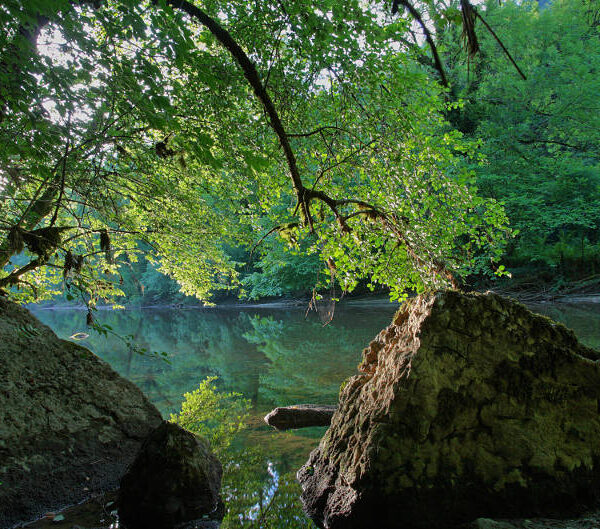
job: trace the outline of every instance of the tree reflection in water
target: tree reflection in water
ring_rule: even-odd
[[[108,324],[120,335],[133,335],[141,347],[171,353],[170,365],[156,358],[135,355],[125,349],[123,343],[114,337],[102,337],[94,334],[80,342],[111,364],[118,372],[134,381],[161,411],[165,417],[179,410],[183,393],[194,390],[206,376],[217,376],[219,391],[237,391],[251,402],[247,426],[221,455],[225,468],[223,493],[228,505],[228,513],[223,524],[223,528],[303,528],[312,526],[302,513],[299,500],[300,489],[295,480],[295,473],[316,445],[324,430],[317,428],[282,433],[274,432],[263,423],[262,417],[275,406],[306,402],[335,403],[341,381],[355,373],[362,348],[390,321],[396,307],[392,305],[338,306],[333,322],[325,327],[317,318],[305,319],[303,310],[251,309],[224,310],[220,309],[99,311],[98,323]],[[583,342],[596,347],[600,344],[600,305],[582,305],[546,304],[533,308],[571,326]],[[73,310],[39,310],[34,314],[64,339],[85,330],[85,312]]]
[[[133,335],[140,347],[170,353],[170,365],[156,358],[132,354],[116,337],[93,334],[79,342],[107,361],[121,374],[132,380],[143,390],[166,417],[180,409],[183,394],[195,390],[207,376],[218,376],[216,383],[220,392],[240,392],[251,404],[246,429],[219,455],[225,466],[223,493],[227,503],[228,513],[223,523],[224,528],[303,528],[314,526],[302,513],[299,499],[300,489],[295,479],[295,471],[301,466],[324,432],[322,427],[282,433],[275,432],[264,424],[262,417],[275,406],[304,402],[331,403],[336,402],[340,383],[356,371],[362,349],[391,319],[396,306],[385,304],[375,307],[351,307],[339,309],[332,323],[324,327],[317,317],[306,319],[304,310],[225,310],[219,309],[98,311],[97,320],[122,335]],[[76,310],[39,310],[35,314],[65,339],[80,331],[85,331],[85,312]]]
[[[223,523],[223,528],[260,527],[269,528],[281,527],[281,522],[286,527],[311,527],[311,522],[303,515],[299,499],[299,487],[292,472],[282,476],[271,458],[273,454],[272,448],[267,449],[263,443],[252,446],[249,442],[233,443],[239,439],[239,434],[248,424],[246,420],[250,402],[240,394],[219,391],[214,383],[216,377],[207,377],[194,392],[186,392],[180,412],[170,415],[170,420],[206,439],[223,464],[224,473],[222,495],[228,510]]]
[[[275,463],[269,459],[264,448],[258,447],[251,447],[232,455],[235,458],[227,462],[224,477],[223,495],[227,508],[227,513],[222,525],[223,529],[246,529],[251,527],[268,529],[283,528],[314,528],[315,526],[303,513],[300,500],[300,487],[295,478],[295,472],[280,474]]]

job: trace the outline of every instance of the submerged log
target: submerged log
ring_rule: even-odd
[[[276,429],[283,430],[316,426],[329,426],[333,415],[338,406],[331,405],[299,404],[297,405],[282,407],[277,407],[264,417],[266,423]]]

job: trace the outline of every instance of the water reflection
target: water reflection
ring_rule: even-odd
[[[275,432],[264,424],[262,417],[275,406],[299,403],[336,403],[340,382],[356,372],[362,348],[389,322],[396,306],[388,304],[339,307],[334,321],[325,327],[314,314],[306,318],[304,310],[251,309],[227,310],[217,309],[100,311],[96,319],[122,336],[131,335],[138,345],[149,350],[170,352],[170,365],[158,358],[137,355],[115,336],[100,336],[92,332],[89,337],[77,341],[108,362],[121,374],[135,382],[166,417],[180,409],[183,393],[194,390],[206,376],[219,376],[217,384],[221,390],[242,393],[252,404],[249,426],[220,457],[225,465],[223,492],[229,511],[223,523],[224,528],[305,528],[314,527],[301,511],[295,472],[301,466],[324,432],[324,428],[313,428],[283,433]],[[84,312],[71,310],[41,310],[34,313],[64,339],[86,331]]]
[[[166,417],[180,408],[183,393],[193,391],[206,376],[218,375],[220,390],[241,392],[252,404],[249,428],[242,433],[222,457],[226,468],[223,493],[228,505],[228,513],[223,523],[223,528],[306,528],[314,526],[302,514],[299,503],[299,487],[295,480],[295,472],[318,442],[325,429],[315,428],[283,433],[272,432],[262,421],[262,417],[275,406],[297,403],[335,403],[341,381],[355,373],[361,350],[391,319],[395,305],[338,306],[334,321],[325,327],[316,317],[305,319],[303,310],[253,309],[224,310],[220,309],[101,311],[96,319],[122,335],[131,335],[142,348],[170,353],[170,364],[153,357],[141,356],[129,350],[122,341],[112,336],[103,337],[93,333],[79,342],[107,361],[120,373],[135,382]],[[531,307],[571,327],[586,345],[600,348],[600,305],[543,304]],[[34,313],[64,339],[80,332],[87,332],[84,312],[69,310],[41,310]]]
[[[141,356],[129,351],[124,343],[114,336],[100,336],[92,332],[89,337],[78,341],[108,362],[122,375],[134,381],[149,397],[165,416],[179,409],[182,394],[195,388],[205,376],[216,375],[223,390],[241,392],[252,401],[256,412],[263,412],[277,405],[305,402],[335,403],[340,382],[355,371],[362,349],[390,319],[396,307],[384,304],[376,310],[359,307],[340,309],[333,323],[324,327],[316,317],[305,319],[303,310],[223,310],[219,309],[99,311],[97,320],[122,336],[131,335],[138,345],[149,350],[170,352],[170,365],[156,358]],[[79,332],[87,332],[84,312],[73,310],[39,310],[34,314],[65,340]]]

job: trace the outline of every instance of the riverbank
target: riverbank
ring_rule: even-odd
[[[82,504],[67,508],[59,513],[51,513],[40,519],[19,527],[30,529],[68,529],[79,528],[109,529],[116,526],[118,519],[115,504],[116,492],[111,492],[99,495]],[[503,520],[496,520],[481,518],[459,529],[596,529],[600,527],[600,511],[587,513],[577,518],[567,519],[535,518]]]
[[[594,275],[574,281],[566,281],[561,276],[551,280],[527,275],[517,275],[511,278],[492,281],[483,281],[469,278],[461,290],[467,292],[482,292],[491,291],[524,303],[543,303],[548,302],[571,303],[600,303],[600,275]],[[311,297],[306,290],[293,295],[274,297],[265,297],[252,300],[239,298],[234,294],[217,292],[212,302],[206,304],[190,296],[183,297],[179,294],[169,297],[134,297],[132,302],[128,302],[123,299],[115,300],[115,304],[96,305],[95,310],[113,310],[116,304],[120,310],[184,309],[209,310],[219,309],[288,308],[311,308]],[[383,305],[390,303],[388,293],[381,289],[373,294],[364,287],[360,287],[352,293],[339,295],[339,300],[333,303],[337,306],[356,304],[366,305],[370,304]],[[56,298],[39,303],[26,305],[33,310],[88,310],[84,304],[71,302],[63,298]],[[332,305],[330,292],[322,292],[323,298],[316,303],[322,309]]]
[[[524,303],[540,303],[547,302],[570,303],[600,303],[600,275],[593,275],[577,281],[566,281],[559,279],[551,283],[527,278],[520,278],[487,286],[487,288],[479,288],[474,290],[490,290],[501,295],[513,298]]]
[[[303,308],[307,310],[315,310],[311,305],[311,299],[303,297],[297,298],[268,298],[258,301],[246,301],[242,300],[226,301],[209,305],[205,305],[198,303],[165,303],[125,305],[117,310],[150,310],[155,309],[162,310],[169,309],[192,310],[208,310],[223,309],[227,310],[236,309],[246,309],[265,308],[274,309]],[[333,302],[334,305],[363,306],[381,306],[398,305],[398,302],[391,302],[386,294],[349,296]],[[41,304],[29,304],[25,306],[29,309],[35,311],[42,310],[79,310],[84,311],[88,308],[83,304],[45,302]],[[97,305],[96,310],[115,310],[113,305]],[[319,301],[317,307],[331,303],[324,301]]]
[[[110,305],[100,305],[95,308],[99,311],[106,311],[121,310],[126,311],[149,310],[190,310],[213,311],[218,310],[283,309],[304,309],[308,312],[316,310],[311,305],[311,300],[307,298],[287,298],[285,299],[269,299],[257,302],[243,301],[230,301],[211,305],[172,303],[166,303],[142,305],[125,305],[117,309]],[[587,292],[568,291],[564,292],[559,292],[544,290],[525,290],[506,288],[491,288],[487,290],[503,296],[512,298],[522,303],[529,304],[557,303],[564,304],[595,304],[600,303],[600,289]],[[389,306],[399,306],[399,302],[392,302],[386,295],[378,294],[379,295],[348,297],[333,303],[333,309],[348,306],[380,307]],[[38,304],[27,304],[27,308],[33,311],[61,311],[66,310],[87,311],[87,307],[82,304],[47,303],[42,305]],[[322,302],[323,307],[326,302]]]

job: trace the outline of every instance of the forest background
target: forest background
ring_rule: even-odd
[[[343,65],[326,69],[314,59],[319,53],[280,37],[272,42],[257,36],[255,27],[235,37],[253,43],[253,60],[268,71],[267,80],[288,125],[298,127],[288,137],[322,142],[321,160],[310,160],[316,145],[304,145],[304,166],[319,175],[311,188],[330,177],[329,190],[357,190],[356,211],[323,213],[327,200],[311,213],[324,226],[337,222],[342,237],[356,217],[383,219],[386,189],[366,206],[359,193],[376,186],[389,163],[407,164],[384,153],[396,141],[395,130],[369,142],[365,138],[375,130],[397,127],[396,117],[386,121],[370,115],[408,107],[399,135],[413,128],[423,128],[410,141],[428,145],[441,160],[425,160],[425,167],[448,173],[480,199],[449,193],[442,200],[457,207],[435,211],[436,204],[424,200],[411,222],[436,225],[422,229],[422,240],[402,241],[406,261],[394,262],[400,242],[354,228],[354,242],[330,244],[294,219],[304,207],[285,200],[266,202],[263,195],[283,195],[272,159],[280,156],[265,131],[244,131],[262,118],[248,101],[235,65],[211,78],[223,57],[215,52],[193,58],[188,41],[203,42],[204,52],[217,45],[209,33],[184,33],[171,41],[173,55],[120,50],[117,63],[81,43],[92,39],[72,23],[87,15],[82,11],[61,20],[64,41],[46,43],[46,48],[59,47],[68,59],[42,53],[39,62],[68,72],[71,60],[81,66],[72,77],[40,83],[44,74],[34,69],[29,80],[17,64],[5,66],[3,75],[14,81],[16,70],[30,100],[10,93],[10,82],[3,94],[3,201],[1,224],[7,240],[36,226],[51,227],[77,219],[80,231],[65,240],[79,241],[79,249],[62,241],[42,258],[23,240],[19,251],[8,255],[1,277],[6,278],[37,260],[45,266],[26,271],[7,283],[16,299],[98,304],[105,298],[136,305],[188,302],[188,293],[205,300],[310,296],[314,291],[396,291],[396,297],[422,288],[406,258],[418,269],[436,251],[431,241],[440,235],[445,218],[462,215],[459,228],[442,236],[453,242],[429,260],[439,269],[441,260],[470,288],[509,282],[513,288],[559,290],[567,285],[592,286],[600,284],[600,76],[600,21],[598,7],[584,0],[556,0],[550,4],[488,1],[481,9],[493,33],[478,26],[478,54],[464,52],[457,6],[452,3],[425,8],[443,70],[410,19],[388,19],[384,34],[347,50],[349,26],[327,36],[324,22],[359,20],[357,4],[343,13],[311,19],[298,28],[320,35],[329,60]],[[118,111],[118,97],[105,97],[103,112],[90,105],[87,117],[76,122],[85,98],[101,98],[103,68],[110,87],[121,96],[131,90],[146,91],[152,106]],[[149,36],[135,25],[146,19],[121,7],[106,36],[132,42]],[[196,79],[185,79],[207,86],[203,108],[178,83],[189,59],[204,64]],[[25,230],[22,224],[49,188],[54,194],[44,220]],[[144,194],[159,195],[168,188],[169,206],[160,212],[144,205]],[[94,148],[87,154],[73,147],[90,133],[90,122],[94,128]],[[9,2],[1,14],[7,22],[29,17]],[[226,94],[235,102],[227,119],[213,98]],[[330,175],[345,164],[362,172],[355,180]],[[168,69],[169,87],[139,87]],[[381,259],[368,255],[369,274],[358,265],[368,247],[382,248]],[[218,19],[239,21],[238,5],[225,14],[213,6]],[[84,179],[90,157],[96,157],[96,182]],[[94,197],[109,182],[115,185],[119,196]],[[213,171],[212,180],[187,179],[191,171]],[[337,56],[342,49],[365,56],[350,63]],[[172,28],[154,21],[160,45]],[[204,185],[200,215],[191,188]],[[445,186],[431,181],[426,192],[435,198]],[[308,71],[291,77],[285,69],[305,65]],[[428,249],[427,258],[412,254],[411,244]],[[167,222],[178,224],[176,237],[162,230]],[[131,177],[133,173],[156,175],[141,184]],[[3,43],[5,53],[16,41],[8,31]],[[410,278],[397,288],[389,278],[395,275]],[[358,62],[373,63],[369,73],[359,73]],[[275,178],[256,193],[252,186],[267,178]],[[50,164],[55,184],[50,187],[44,172]],[[71,188],[64,184],[70,170],[76,182]],[[177,102],[187,104],[189,113],[182,117]],[[460,246],[469,247],[468,257],[455,253]],[[309,111],[293,105],[296,94]],[[355,69],[358,80],[341,79]],[[30,101],[52,100],[51,108]],[[302,129],[308,123],[336,124]],[[344,135],[362,136],[353,144]],[[243,149],[243,142],[254,142],[253,149]],[[393,67],[403,74],[390,77]],[[215,188],[226,196],[215,199]],[[377,140],[378,150],[367,152]],[[181,23],[175,13],[170,23]]]

